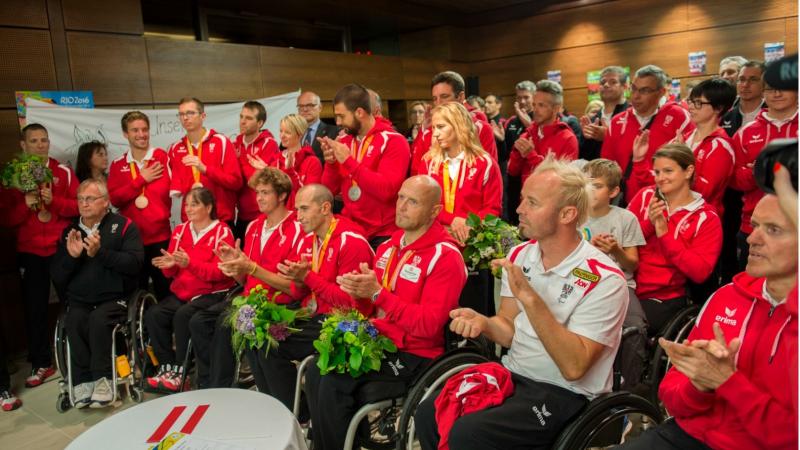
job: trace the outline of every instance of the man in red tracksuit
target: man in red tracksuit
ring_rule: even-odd
[[[510,153],[508,168],[508,175],[520,177],[523,183],[536,167],[548,154],[552,154],[561,159],[573,160],[578,158],[578,141],[570,126],[559,119],[559,114],[563,101],[563,90],[559,84],[549,80],[542,80],[537,83],[533,103],[533,116],[534,120],[524,133],[515,143]]]
[[[660,67],[648,65],[637,70],[631,86],[631,108],[613,117],[607,131],[601,150],[601,157],[615,161],[620,165],[624,175],[623,189],[625,193],[624,199],[626,203],[642,188],[655,183],[651,174],[653,153],[664,144],[672,141],[681,133],[693,130],[694,126],[691,122],[688,112],[678,104],[669,102],[659,107],[660,100],[666,93],[667,75]],[[633,159],[634,140],[642,133],[648,136],[648,152],[640,158]]]
[[[168,152],[172,174],[170,193],[174,196],[185,196],[192,187],[203,186],[210,190],[216,199],[217,213],[218,218],[232,226],[235,215],[236,199],[242,184],[242,176],[233,146],[228,138],[212,129],[206,129],[203,125],[206,116],[203,103],[195,98],[187,97],[180,101],[178,114],[186,133],[185,137],[171,145]],[[182,212],[182,221],[186,221],[186,214]]]
[[[446,71],[438,74],[432,79],[431,86],[433,107],[452,102],[462,103],[470,113],[475,125],[477,136],[484,150],[497,162],[499,157],[493,131],[485,114],[481,111],[467,104],[465,100],[465,83],[461,75],[452,71]],[[417,136],[411,146],[412,157],[411,170],[412,175],[417,174],[416,169],[424,154],[430,149],[433,135],[429,116],[424,123],[424,128]]]
[[[146,262],[140,276],[140,287],[147,290],[151,277],[158,300],[165,298],[170,294],[169,287],[170,283],[161,270],[149,263],[153,258],[161,256],[161,250],[168,248],[171,235],[170,219],[172,200],[169,194],[171,176],[167,152],[163,148],[150,148],[150,124],[148,116],[139,111],[130,111],[124,115],[121,121],[123,134],[129,142],[130,150],[112,162],[110,166],[107,181],[111,203],[119,209],[119,213],[129,218],[137,225],[144,248]]]
[[[408,384],[430,360],[444,353],[444,333],[449,311],[457,307],[459,295],[466,281],[466,268],[457,245],[436,218],[441,208],[441,190],[437,182],[428,176],[415,176],[405,181],[400,189],[396,210],[396,223],[399,229],[390,239],[379,246],[374,263],[374,271],[363,263],[357,273],[347,273],[337,279],[342,289],[354,298],[369,298],[376,309],[373,324],[381,334],[390,338],[398,348],[397,353],[386,355],[378,372],[371,372],[355,379],[349,375],[329,374],[321,376],[316,364],[311,364],[307,374],[305,386],[312,418],[315,449],[343,449],[348,424],[359,407],[354,394],[366,383],[377,381],[393,381]]]
[[[78,213],[76,197],[79,183],[72,169],[49,157],[50,142],[47,130],[41,124],[30,124],[23,128],[20,144],[24,152],[44,158],[53,175],[52,182],[41,186],[38,192],[22,193],[16,190],[4,190],[3,194],[11,208],[3,212],[3,224],[16,230],[18,261],[22,274],[22,293],[28,342],[28,359],[32,366],[31,374],[25,380],[26,387],[38,386],[55,373],[52,364],[47,315],[47,307],[50,296],[50,264],[63,230]],[[59,297],[64,301],[64,293],[59,291]]]
[[[408,172],[410,158],[408,144],[405,137],[393,130],[387,120],[377,120],[372,114],[369,92],[362,85],[350,84],[341,89],[334,98],[334,108],[337,124],[347,132],[346,136],[337,140],[322,138],[321,142],[325,160],[322,182],[334,195],[341,194],[345,205],[341,215],[361,227],[374,249],[394,232],[394,207],[399,189]]]
[[[759,113],[754,121],[740,128],[733,138],[735,157],[734,173],[729,186],[743,192],[743,201],[741,225],[737,236],[738,258],[740,268],[744,268],[747,262],[748,249],[747,237],[752,230],[750,223],[750,216],[755,206],[763,195],[762,191],[758,189],[753,176],[753,165],[759,153],[773,139],[798,137],[798,95],[796,90],[781,90],[767,86],[764,90],[766,102],[768,109]]]
[[[266,378],[268,387],[267,393],[281,401],[287,408],[292,409],[293,405],[297,372],[295,361],[302,360],[315,352],[312,342],[318,338],[322,323],[328,314],[337,308],[347,309],[355,308],[367,316],[373,308],[368,299],[353,299],[336,284],[336,277],[358,270],[362,263],[371,264],[374,254],[359,226],[345,217],[335,217],[332,212],[333,195],[324,185],[310,183],[299,190],[295,198],[297,219],[306,234],[298,238],[298,243],[291,256],[277,265],[278,272],[290,282],[287,293],[291,299],[309,310],[312,316],[310,320],[302,322],[297,325],[302,331],[292,334],[276,348],[270,351],[269,356],[260,364],[262,375]],[[305,412],[301,412],[301,417],[305,417]]]
[[[260,161],[268,162],[278,157],[280,151],[277,143],[270,131],[262,128],[267,118],[266,110],[262,104],[256,101],[247,101],[243,106],[239,116],[240,133],[236,138],[234,146],[243,177],[242,187],[238,196],[236,224],[234,228],[234,234],[237,239],[242,239],[250,222],[258,217],[260,213],[256,198],[256,193],[248,184],[250,179],[257,170]]]
[[[718,290],[708,301],[698,317],[686,344],[660,340],[673,364],[660,385],[659,396],[674,419],[649,430],[623,447],[627,449],[756,449],[797,449],[798,441],[796,416],[793,409],[797,387],[786,388],[790,378],[791,362],[797,358],[797,316],[792,317],[788,305],[796,303],[797,299],[788,297],[797,293],[797,229],[780,210],[776,195],[766,195],[756,206],[752,215],[753,230],[748,238],[751,250],[746,271],[734,277],[734,281]]]

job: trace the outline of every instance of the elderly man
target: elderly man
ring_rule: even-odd
[[[55,285],[66,292],[68,303],[66,318],[66,329],[71,351],[72,380],[76,407],[82,408],[88,405],[96,409],[110,404],[115,386],[111,386],[111,333],[115,321],[127,317],[127,299],[137,289],[139,273],[144,259],[144,250],[137,226],[129,219],[110,211],[109,194],[104,182],[89,178],[78,186],[77,197],[80,216],[65,229],[52,263],[52,278]]]
[[[797,229],[787,216],[781,213],[777,196],[767,195],[760,200],[752,214],[753,231],[748,238],[751,250],[745,272],[738,274],[732,283],[721,288],[706,303],[686,341],[682,343],[659,339],[673,364],[660,385],[659,396],[674,418],[650,430],[623,447],[629,449],[690,449],[798,448],[797,419],[792,406],[796,399],[796,370],[797,346],[796,286],[798,278]],[[786,389],[790,378],[795,384],[791,389]]]
[[[305,91],[298,97],[297,104],[298,114],[305,119],[309,126],[302,138],[302,146],[311,146],[315,154],[320,159],[320,163],[324,164],[323,150],[318,139],[326,137],[334,139],[338,136],[338,131],[337,127],[323,122],[320,118],[322,108],[320,97],[315,93],[311,91]]]
[[[718,75],[720,78],[724,79],[734,85],[736,84],[738,75],[742,67],[747,61],[747,59],[741,56],[729,56],[724,58],[720,61]]]
[[[451,311],[451,330],[465,337],[474,338],[481,335],[510,349],[502,362],[514,385],[513,393],[497,406],[456,417],[434,411],[434,402],[459,401],[457,393],[431,396],[420,405],[415,416],[417,435],[424,450],[437,449],[441,440],[448,440],[451,448],[466,449],[549,448],[565,425],[595,396],[611,390],[613,361],[621,338],[621,329],[628,301],[627,287],[623,274],[609,257],[581,238],[575,227],[586,219],[589,199],[586,177],[578,169],[550,157],[539,165],[523,186],[521,203],[518,209],[522,234],[531,240],[512,249],[508,259],[496,262],[504,269],[500,311],[490,318],[464,308]],[[441,434],[443,421],[450,425],[446,434]]]
[[[360,387],[371,381],[394,381],[408,385],[427,363],[444,352],[444,331],[449,311],[457,306],[459,295],[466,281],[466,267],[455,242],[436,218],[441,209],[441,189],[434,179],[426,175],[410,177],[401,185],[396,206],[396,224],[399,229],[390,239],[378,248],[373,270],[363,263],[358,273],[348,273],[336,278],[341,288],[355,299],[369,298],[377,311],[373,322],[378,331],[392,340],[398,348],[397,353],[387,355],[378,372],[371,372],[355,379],[349,375],[329,374],[321,376],[316,364],[312,364],[305,385],[312,417],[314,449],[339,449],[343,447],[348,424],[359,406],[354,396]]]

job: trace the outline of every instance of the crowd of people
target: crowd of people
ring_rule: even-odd
[[[689,303],[706,303],[687,342],[661,342],[674,364],[661,385],[661,399],[676,418],[625,445],[631,448],[786,448],[797,441],[796,376],[793,394],[784,389],[797,365],[797,218],[784,215],[775,196],[762,193],[753,177],[753,161],[772,139],[797,136],[797,86],[765,80],[765,64],[733,56],[720,62],[720,76],[697,83],[684,100],[668,97],[669,75],[655,65],[642,66],[631,75],[616,65],[601,70],[600,99],[579,119],[564,111],[562,86],[550,80],[517,82],[512,116],[503,119],[501,95],[465,98],[464,78],[449,70],[431,79],[432,103],[410,102],[408,132],[403,136],[382,113],[379,94],[355,83],[342,87],[332,101],[336,127],[320,120],[320,96],[306,90],[297,98],[297,113],[281,118],[279,139],[263,128],[268,113],[256,100],[243,103],[236,140],[205,127],[204,102],[192,97],[179,100],[178,114],[186,135],[167,149],[150,147],[149,116],[137,110],[124,114],[120,125],[130,149],[109,164],[105,145],[94,141],[81,145],[74,169],[49,157],[48,130],[36,123],[22,129],[22,151],[46,158],[55,178],[37,192],[2,191],[5,225],[16,228],[31,372],[25,386],[36,387],[54,374],[46,324],[50,279],[65,307],[76,406],[100,408],[112,402],[110,324],[126,310],[125,299],[137,289],[152,289],[159,301],[144,318],[159,371],[146,381],[152,388],[175,393],[183,388],[188,341],[192,339],[198,388],[230,387],[234,368],[229,329],[223,320],[228,290],[239,283],[246,293],[260,285],[275,302],[310,311],[311,319],[275,349],[245,352],[260,392],[271,395],[292,410],[298,362],[311,354],[326,315],[339,308],[357,309],[397,346],[377,371],[358,377],[321,373],[314,364],[306,375],[305,401],[298,420],[312,423],[314,449],[342,449],[347,424],[360,406],[354,393],[367,382],[392,380],[406,385],[445,349],[445,327],[467,338],[484,337],[508,349],[500,362],[514,391],[498,404],[463,416],[447,408],[450,392],[432,396],[418,408],[415,423],[422,448],[508,448],[547,447],[590,400],[612,388],[612,366],[620,345],[622,327],[637,327],[652,336]],[[518,227],[526,241],[493,263],[503,271],[498,313],[492,297],[484,303],[465,300],[462,289],[482,274],[469,272],[460,252],[470,236],[469,214],[501,216]],[[9,389],[7,373],[0,373],[3,410],[13,410],[22,403]],[[170,228],[171,203],[181,202],[181,224]]]

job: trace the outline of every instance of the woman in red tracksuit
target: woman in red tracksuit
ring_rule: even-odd
[[[162,256],[153,259],[152,263],[163,271],[166,276],[173,279],[171,286],[172,294],[147,311],[145,321],[159,366],[159,374],[146,380],[151,387],[175,391],[180,390],[180,382],[190,334],[189,321],[196,312],[206,309],[224,300],[226,291],[234,284],[234,280],[224,275],[218,267],[219,259],[215,253],[222,241],[232,246],[234,242],[231,230],[225,223],[217,220],[215,200],[211,191],[201,186],[190,190],[185,199],[185,211],[188,221],[176,227],[170,240],[169,251],[162,251]],[[175,334],[175,351],[171,350],[173,330]]]
[[[250,164],[258,170],[268,166],[279,168],[289,176],[292,183],[292,191],[285,206],[290,210],[294,210],[294,199],[297,191],[306,184],[320,183],[322,176],[322,165],[310,146],[301,146],[301,141],[308,127],[308,123],[300,116],[296,114],[290,114],[281,119],[279,137],[283,150],[276,152],[271,160],[263,160],[256,158],[250,159]]]
[[[415,173],[431,175],[442,187],[442,200],[443,208],[438,217],[439,222],[446,226],[451,234],[463,245],[468,237],[470,229],[466,224],[466,219],[469,213],[474,213],[482,218],[489,214],[500,215],[503,189],[500,171],[498,165],[481,146],[476,136],[475,127],[468,111],[460,103],[448,103],[434,108],[432,112],[432,122],[433,138],[431,147],[423,156]]]
[[[679,311],[687,305],[686,286],[687,278],[696,283],[702,283],[713,271],[721,250],[722,237],[720,220],[714,209],[697,193],[690,189],[694,176],[695,158],[690,149],[682,144],[666,144],[653,155],[653,167],[656,184],[642,189],[634,195],[628,209],[636,215],[647,243],[639,251],[639,265],[636,275],[636,293],[641,302],[652,333],[658,332]],[[646,139],[638,139],[633,152],[645,152],[647,148]]]

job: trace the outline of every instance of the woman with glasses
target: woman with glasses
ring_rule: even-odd
[[[420,130],[422,130],[427,107],[426,103],[421,101],[415,101],[410,104],[408,115],[408,131],[406,135],[410,146],[414,142]]]
[[[695,155],[695,173],[693,190],[699,193],[715,210],[720,217],[723,213],[723,196],[733,170],[734,154],[732,143],[723,128],[719,125],[720,119],[731,107],[736,97],[736,90],[728,81],[721,79],[710,79],[702,82],[693,88],[687,101],[689,114],[696,129],[683,134],[682,138]]]

